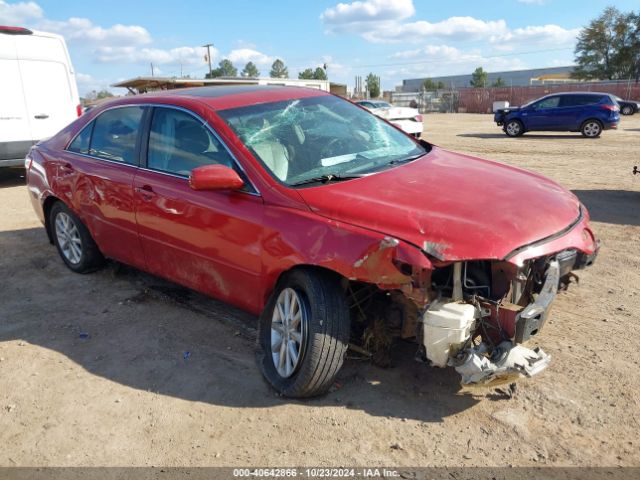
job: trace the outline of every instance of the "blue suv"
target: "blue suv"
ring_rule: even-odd
[[[533,101],[521,107],[512,107],[504,109],[500,109],[495,112],[494,119],[498,126],[502,126],[505,133],[511,137],[517,137],[528,131],[580,131],[584,137],[594,138],[599,136],[606,129],[616,128],[620,119],[620,108],[617,102],[610,94],[587,92],[572,92],[552,94]]]

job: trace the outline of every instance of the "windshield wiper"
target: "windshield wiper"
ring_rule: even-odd
[[[395,159],[388,162],[388,165],[393,165],[397,164],[406,163],[417,159],[425,155],[427,153],[425,152],[422,153],[406,157],[399,159]]]
[[[320,183],[325,184],[330,182],[341,181],[358,178],[365,176],[364,174],[346,174],[330,173],[311,178],[302,180],[291,184],[291,186],[297,186],[316,183]]]

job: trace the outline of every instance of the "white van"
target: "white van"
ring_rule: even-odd
[[[31,147],[40,140],[52,136],[80,115],[82,111],[79,99],[75,75],[63,37],[55,34],[32,31],[24,28],[0,26],[0,167],[6,166],[23,165],[25,156]]]

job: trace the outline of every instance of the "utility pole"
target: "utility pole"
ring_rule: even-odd
[[[154,70],[153,63],[150,63],[151,69],[151,75],[153,78],[154,74]]]
[[[212,67],[210,51],[210,47],[214,46],[212,45],[214,44],[205,44],[203,47],[207,48],[207,56],[209,68],[209,78],[213,77],[212,76]]]

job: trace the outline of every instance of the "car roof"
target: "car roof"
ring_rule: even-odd
[[[124,98],[133,99],[142,103],[146,99],[153,99],[152,103],[156,103],[160,100],[169,103],[173,100],[190,98],[206,104],[216,110],[220,110],[257,104],[326,95],[330,93],[316,89],[303,87],[275,85],[234,85],[232,86],[206,86],[153,92]],[[120,103],[127,103],[131,102],[123,101]]]

